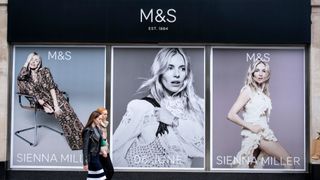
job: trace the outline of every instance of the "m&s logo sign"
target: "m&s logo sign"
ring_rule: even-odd
[[[140,9],[140,23],[146,22],[157,23],[172,23],[176,22],[177,18],[176,17],[176,10],[172,8],[167,10],[159,9],[150,9],[148,10]]]

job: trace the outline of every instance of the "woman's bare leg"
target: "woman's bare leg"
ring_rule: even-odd
[[[269,155],[274,157],[283,165],[287,168],[294,168],[292,158],[288,152],[283,148],[279,142],[265,140],[261,140],[260,143],[260,149]]]

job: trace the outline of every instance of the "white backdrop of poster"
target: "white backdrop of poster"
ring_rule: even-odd
[[[143,81],[150,77],[150,69],[155,57],[159,50],[166,47],[156,46],[116,46],[112,47],[111,84],[111,111],[110,115],[111,129],[111,151],[112,153],[113,137],[113,133],[114,133],[126,112],[126,109],[128,102],[134,99],[140,99],[148,95],[144,92],[140,93],[137,91]],[[199,97],[204,98],[205,82],[205,51],[204,47],[175,47],[170,48],[182,48],[188,58],[189,58],[194,77],[194,84],[195,92]],[[191,167],[185,168],[156,168],[134,167],[121,167],[114,163],[115,169],[122,170],[152,170],[156,171],[161,170],[204,170],[204,158],[194,158]]]
[[[12,90],[12,94],[11,101],[12,105],[11,114],[11,142],[10,165],[11,169],[82,169],[82,150],[71,150],[64,136],[44,128],[38,128],[38,135],[37,139],[38,143],[36,146],[31,146],[26,142],[16,136],[14,133],[18,130],[34,126],[34,110],[25,109],[20,107],[18,100],[18,96],[17,77],[27,58],[28,54],[36,51],[42,58],[42,66],[49,68],[55,82],[60,90],[68,93],[69,97],[69,102],[83,125],[85,125],[91,112],[98,107],[105,105],[105,75],[106,51],[104,46],[71,46],[37,45],[18,45],[13,47]],[[37,122],[61,131],[61,128],[54,116],[47,114],[43,111],[37,111]],[[31,130],[19,133],[28,140],[33,141],[35,131]],[[25,104],[27,99],[22,99]]]
[[[301,47],[286,48],[260,47],[212,47],[211,56],[211,104],[211,170],[220,171],[271,172],[304,171],[306,170],[305,117],[305,50]],[[244,82],[250,63],[259,58],[268,61],[271,69],[270,86],[270,91],[272,104],[272,108],[269,125],[280,143],[289,153],[292,157],[292,162],[295,168],[293,169],[287,169],[280,165],[280,163],[273,158],[269,158],[265,159],[265,167],[260,169],[232,168],[231,164],[241,147],[241,142],[242,138],[240,134],[241,127],[233,123],[226,118],[231,107],[239,95],[241,89],[244,85]],[[238,113],[242,118],[242,112]]]

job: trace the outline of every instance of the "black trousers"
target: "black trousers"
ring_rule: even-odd
[[[110,157],[109,153],[108,156],[106,158],[101,155],[100,156],[100,161],[102,165],[102,166],[107,178],[107,180],[111,180],[112,177],[114,173],[114,168],[110,158]]]

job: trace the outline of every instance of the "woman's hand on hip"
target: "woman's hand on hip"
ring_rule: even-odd
[[[264,128],[259,125],[255,124],[254,124],[250,126],[249,130],[252,131],[252,132],[257,134],[265,130],[264,129]]]

